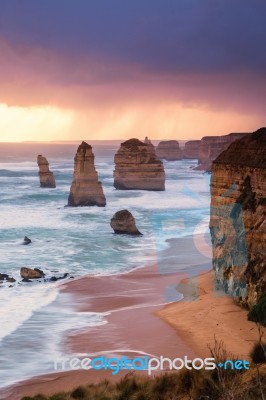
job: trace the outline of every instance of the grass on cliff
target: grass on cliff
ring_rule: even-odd
[[[257,303],[257,304],[252,307],[248,314],[248,320],[256,322],[262,324],[260,325],[266,326],[266,292],[262,294]]]
[[[252,367],[249,371],[234,373],[229,371],[221,377],[217,370],[209,371],[183,370],[178,373],[172,373],[164,374],[154,378],[140,376],[130,373],[117,383],[113,383],[107,380],[97,384],[91,384],[87,386],[81,386],[69,393],[58,393],[47,397],[42,395],[38,395],[33,397],[23,397],[23,400],[198,400],[202,399],[217,400],[254,400],[265,399],[266,393],[266,363],[257,367]]]

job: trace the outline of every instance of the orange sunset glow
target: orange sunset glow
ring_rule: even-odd
[[[85,12],[78,15],[67,8],[62,15],[59,8],[52,8],[53,19],[48,31],[42,16],[48,9],[41,5],[35,6],[25,3],[23,10],[6,6],[9,23],[4,19],[0,32],[0,142],[78,140],[84,137],[94,139],[123,139],[148,136],[154,139],[198,139],[206,135],[220,135],[235,131],[252,131],[265,124],[265,95],[266,79],[263,67],[264,60],[257,61],[264,55],[259,51],[262,39],[259,31],[250,32],[253,37],[246,37],[245,47],[238,44],[239,31],[245,33],[246,15],[239,22],[239,26],[229,25],[225,35],[223,25],[209,28],[209,21],[201,9],[195,10],[194,23],[187,26],[176,11],[171,17],[171,23],[167,23],[171,13],[159,18],[160,13],[148,9],[134,15],[132,8],[139,5],[122,5],[120,17],[107,16],[100,6],[94,13],[102,13],[106,19],[104,31],[95,21],[92,13]],[[212,35],[205,36],[205,24],[207,29],[212,29]],[[242,63],[245,56],[248,62]],[[205,39],[200,41],[201,33]]]
[[[253,116],[223,111],[216,112],[199,108],[185,108],[178,104],[157,104],[152,107],[147,105],[131,106],[117,107],[113,109],[94,109],[84,110],[66,109],[48,105],[25,107],[9,106],[0,104],[0,141],[5,142],[38,141],[78,140],[84,137],[95,140],[125,139],[136,136],[142,138],[148,135],[153,139],[176,139],[187,140],[193,138],[200,138],[206,135],[221,134],[233,131],[241,131],[252,130],[255,124]],[[258,121],[257,125],[263,122]]]

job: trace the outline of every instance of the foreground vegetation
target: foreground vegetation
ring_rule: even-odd
[[[232,372],[226,371],[221,375],[217,370],[211,371],[193,371],[185,370],[179,373],[173,373],[165,374],[155,378],[137,376],[131,373],[126,376],[118,383],[111,383],[107,380],[97,384],[92,384],[85,387],[79,387],[71,393],[59,393],[49,397],[39,395],[32,397],[23,397],[23,400],[129,400],[198,400],[203,399],[216,400],[256,400],[260,399],[264,400],[266,395],[266,363],[258,367],[252,367],[251,370],[237,374]]]
[[[266,326],[266,292],[262,294],[258,301],[256,305],[254,305],[252,309],[249,311],[248,318],[250,320],[259,323],[264,326]]]
[[[92,384],[85,386],[80,386],[70,393],[58,393],[51,396],[45,396],[40,394],[33,397],[24,397],[20,400],[205,400],[266,400],[266,345],[263,339],[264,333],[258,324],[259,341],[254,344],[250,354],[250,358],[252,363],[249,370],[226,370],[218,368],[210,371],[202,370],[190,370],[184,369],[177,373],[165,373],[155,377],[150,377],[143,375],[138,375],[131,371],[117,383],[111,382],[107,380],[97,384]],[[219,341],[215,338],[213,347],[208,346],[211,356],[216,360],[223,363],[227,360],[237,360],[237,357],[227,351],[223,342]]]

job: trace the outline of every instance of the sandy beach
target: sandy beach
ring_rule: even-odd
[[[214,335],[220,340],[224,341],[228,350],[242,358],[246,358],[252,345],[257,338],[257,332],[255,324],[246,320],[246,311],[237,306],[232,299],[226,296],[218,296],[213,290],[213,275],[211,271],[200,276],[198,280],[198,295],[185,292],[188,287],[180,274],[171,274],[161,275],[156,266],[138,269],[123,275],[100,277],[85,277],[61,286],[61,294],[74,303],[77,310],[82,311],[91,311],[105,313],[106,324],[80,332],[73,332],[63,339],[62,346],[65,354],[78,353],[97,355],[107,352],[110,356],[147,354],[172,358],[188,356],[192,358],[198,356],[204,357],[209,355],[207,343],[213,343]],[[0,399],[8,399],[17,400],[26,395],[35,395],[39,393],[48,395],[60,391],[69,391],[81,384],[84,385],[104,379],[119,379],[128,371],[124,371],[115,376],[109,371],[91,371],[82,371],[58,372],[30,379],[17,384],[0,392]],[[165,306],[164,291],[167,286],[177,284],[178,291],[184,291],[184,301],[176,302]]]
[[[198,297],[195,296],[195,301],[183,301],[168,305],[157,312],[157,315],[176,329],[178,336],[184,339],[187,344],[201,357],[209,356],[208,343],[213,347],[215,336],[218,341],[223,341],[228,352],[242,359],[249,359],[249,354],[253,344],[257,341],[259,336],[256,324],[247,320],[247,311],[236,304],[230,296],[227,296],[223,293],[215,291],[213,283],[214,275],[213,270],[203,274],[198,277]],[[181,292],[184,282],[177,287]]]
[[[64,297],[66,306],[68,302],[75,306],[76,310],[85,312],[89,311],[105,313],[106,324],[78,332],[73,332],[64,338],[62,342],[62,352],[67,355],[80,353],[94,355],[103,354],[108,351],[108,357],[125,355],[133,357],[145,353],[156,356],[175,357],[182,357],[186,355],[190,357],[196,357],[194,351],[176,334],[175,330],[155,314],[165,303],[164,293],[166,287],[180,282],[184,274],[167,274],[163,275],[158,272],[157,266],[136,269],[127,274],[98,277],[90,276],[75,280],[61,286],[61,291],[59,295]],[[16,400],[26,395],[35,395],[39,393],[51,394],[57,391],[70,390],[81,384],[87,384],[104,379],[119,379],[125,373],[121,372],[116,376],[112,375],[111,371],[89,371],[59,372],[30,379],[17,384],[0,392],[0,399],[8,399]]]

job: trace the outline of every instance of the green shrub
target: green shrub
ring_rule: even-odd
[[[71,395],[73,398],[74,399],[84,399],[86,398],[87,390],[83,387],[79,386],[81,387],[76,388],[72,393]]]
[[[257,303],[250,311],[248,315],[248,320],[260,323],[261,324],[264,326],[266,326],[266,292],[262,294]]]
[[[62,392],[63,393],[58,393],[49,397],[49,400],[66,400],[68,399],[68,395],[67,394]],[[36,400],[38,399],[33,399]]]
[[[117,389],[121,392],[119,398],[120,400],[129,398],[133,393],[135,393],[138,389],[138,383],[135,377],[131,377],[124,376],[126,377],[122,378],[120,382],[116,384]]]
[[[266,361],[266,343],[258,342],[256,343],[255,343],[252,349],[250,355],[251,360],[252,358],[253,363],[258,364],[265,363]]]

